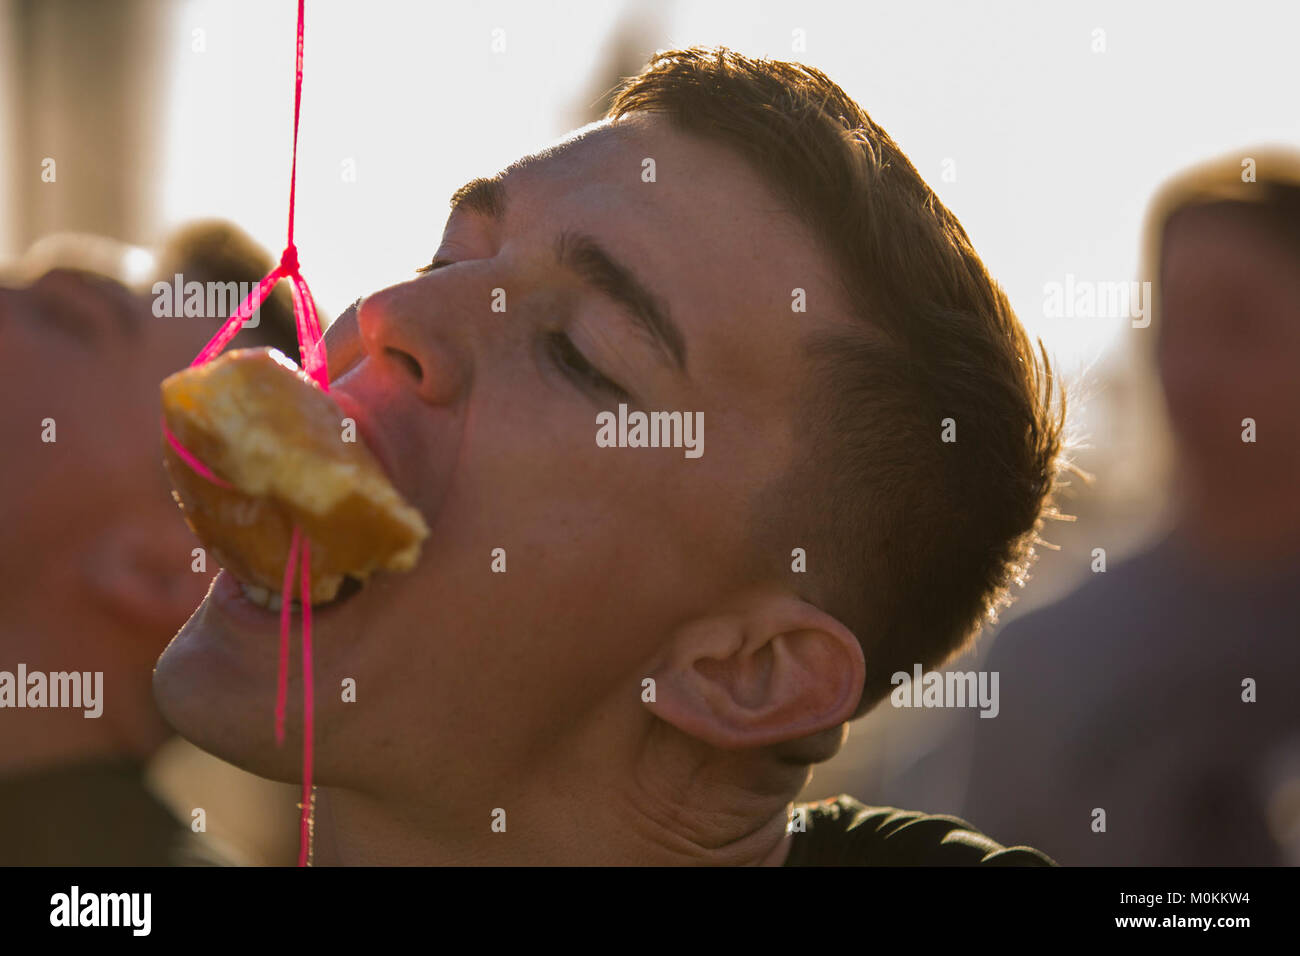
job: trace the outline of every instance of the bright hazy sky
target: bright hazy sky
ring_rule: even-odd
[[[834,78],[893,136],[941,198],[960,218],[992,273],[1004,284],[1023,322],[1069,366],[1090,362],[1128,326],[1125,320],[1044,317],[1045,283],[1064,280],[1123,281],[1135,278],[1141,219],[1148,197],[1168,174],[1195,161],[1269,142],[1300,146],[1300,3],[926,3],[691,2],[631,4],[545,0],[488,3],[308,0],[296,239],[306,276],[326,312],[334,316],[358,295],[408,277],[437,247],[451,190],[472,177],[490,173],[569,130],[594,84],[610,32],[625,11],[643,11],[654,26],[651,47],[725,44],[748,54],[803,60]],[[292,106],[292,57],[296,5],[290,0],[194,0],[176,5],[171,26],[164,176],[154,212],[162,226],[213,214],[236,220],[276,253],[284,244]],[[491,52],[494,28],[505,29],[506,52]],[[342,182],[343,162],[354,159],[357,182]],[[794,30],[805,30],[806,52],[793,51]],[[1104,31],[1105,52],[1093,52],[1098,30]],[[204,52],[194,51],[195,30],[203,30]]]

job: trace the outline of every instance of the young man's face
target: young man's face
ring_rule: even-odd
[[[805,366],[799,341],[831,312],[825,266],[800,227],[741,160],[722,148],[676,133],[664,120],[642,116],[586,130],[556,151],[515,165],[503,176],[500,218],[463,204],[450,218],[436,257],[451,263],[365,298],[332,326],[327,337],[335,394],[404,495],[423,513],[432,531],[412,573],[376,575],[357,596],[314,614],[317,782],[382,793],[418,793],[477,781],[527,778],[566,738],[617,731],[619,716],[643,708],[641,679],[670,634],[695,617],[715,613],[754,582],[749,549],[756,493],[788,468],[802,439],[791,429]],[[219,581],[159,662],[154,686],[163,711],[178,730],[208,750],[267,776],[295,778],[301,757],[293,746],[277,748],[272,739],[279,615],[253,606]],[[687,457],[684,448],[598,447],[597,415],[623,401],[633,410],[703,413],[703,456]],[[556,259],[561,232],[574,255],[592,240],[652,294],[681,353],[638,324],[629,311]],[[296,653],[290,688],[290,734],[301,723]],[[793,540],[780,555],[761,556],[769,569],[786,568]],[[808,312],[791,311],[794,288],[807,290]],[[341,702],[341,683],[355,679],[355,702]],[[504,552],[505,573],[493,571],[496,548]]]
[[[1246,487],[1290,497],[1300,467],[1300,380],[1295,373],[1300,361],[1300,275],[1295,266],[1295,251],[1232,208],[1211,206],[1182,211],[1166,229],[1162,261],[1162,323],[1157,356],[1167,407],[1185,464],[1216,488]],[[1253,418],[1269,434],[1254,445],[1242,445],[1242,419]]]

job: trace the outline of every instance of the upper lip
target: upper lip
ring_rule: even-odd
[[[406,504],[418,511],[431,531],[434,527],[455,468],[455,453],[451,446],[460,442],[450,439],[451,425],[445,430],[449,438],[436,447],[447,447],[449,455],[445,457],[428,454],[425,446],[415,440],[417,422],[413,422],[406,416],[417,415],[423,409],[411,406],[412,397],[378,378],[368,362],[348,371],[332,384],[330,392],[344,415],[355,420],[359,436],[375,457],[391,483]]]
[[[390,482],[405,495],[388,448],[372,425],[368,412],[359,400],[341,389],[333,388],[329,393],[346,416],[354,420],[362,441],[375,457]]]

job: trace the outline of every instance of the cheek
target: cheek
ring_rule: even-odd
[[[477,665],[502,668],[498,676],[510,681],[511,660],[536,666],[557,655],[578,652],[591,635],[631,624],[627,612],[638,605],[638,594],[655,590],[656,555],[667,559],[675,522],[666,519],[661,499],[672,485],[658,480],[652,459],[633,458],[642,449],[600,449],[595,444],[595,408],[588,428],[574,409],[559,402],[555,417],[484,411],[469,417],[454,476],[419,565],[411,575],[393,581],[403,594],[389,629],[421,642],[413,629],[423,620],[430,638],[442,647],[433,656],[472,654]]]
[[[12,374],[5,368],[5,400],[0,412],[0,446],[6,450],[4,466],[0,470],[0,508],[22,512],[58,510],[75,512],[81,504],[100,501],[104,473],[121,469],[121,457],[134,453],[135,441],[127,448],[112,439],[115,433],[131,425],[114,394],[93,387],[93,371],[73,365],[35,365],[20,362]]]
[[[1203,355],[1194,367],[1183,370],[1182,377],[1169,383],[1183,394],[1194,393],[1199,405],[1207,413],[1215,409],[1252,416],[1294,419],[1300,412],[1300,383],[1295,370],[1300,361],[1275,342],[1236,343],[1236,347],[1223,348],[1212,355]]]
[[[6,329],[4,338],[0,342],[0,377],[4,382],[4,418],[8,426],[15,415],[38,413],[51,415],[72,406],[69,398],[81,389],[81,383],[93,369],[81,349],[55,347],[50,331],[39,335],[24,326]]]

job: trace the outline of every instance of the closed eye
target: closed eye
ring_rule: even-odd
[[[549,356],[563,374],[580,386],[614,396],[623,401],[630,401],[630,396],[628,392],[597,369],[576,346],[566,333],[559,331],[551,331],[545,334],[546,349]],[[428,264],[417,269],[417,273],[425,274],[453,264],[452,260],[435,258]]]
[[[574,344],[566,333],[559,331],[546,332],[546,342],[548,353],[561,371],[578,385],[611,395],[623,401],[629,401],[629,393],[594,367]]]

